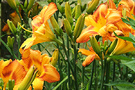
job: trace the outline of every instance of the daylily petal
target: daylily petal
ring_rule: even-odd
[[[45,42],[52,41],[57,38],[55,36],[54,34],[51,30],[49,26],[47,25],[42,24],[38,29],[38,30],[34,32],[34,35],[36,38],[33,44],[36,45],[34,44]]]
[[[39,50],[30,50],[30,56],[33,64],[38,68],[39,72],[41,71],[41,66],[42,68],[41,63],[41,58],[42,60],[41,56],[42,58],[41,53]]]
[[[78,52],[80,52],[84,55],[88,56],[92,54],[95,54],[95,58],[96,60],[100,60],[99,56],[94,52],[94,49],[93,51],[91,50],[82,49],[80,48]]]
[[[43,88],[44,81],[43,81],[39,78],[35,78],[32,84],[33,84],[33,86],[34,90],[42,90]]]
[[[2,74],[2,78],[4,82],[4,87],[5,87],[9,79],[13,79],[12,80],[14,79],[15,81],[15,85],[19,84],[23,79],[25,77],[26,73],[26,72],[23,66],[16,60],[15,60],[3,68]]]
[[[44,23],[46,23],[47,20],[57,11],[57,7],[55,3],[51,2],[48,6],[48,7],[44,13],[43,16]]]
[[[96,33],[96,28],[95,28],[92,26],[88,26],[87,28],[83,30],[79,37],[77,38],[76,42],[78,43],[82,43],[87,42],[90,38],[89,37],[93,35],[98,35],[97,31]]]
[[[119,22],[115,23],[115,26],[117,26],[119,31],[120,29],[124,34],[124,36],[128,36],[130,35],[128,34],[133,32],[133,28],[125,23],[121,20]]]
[[[105,17],[107,13],[108,6],[105,2],[105,4],[100,4],[96,11],[93,13],[93,18],[94,16],[95,21],[99,21],[97,20],[101,18],[101,17]]]
[[[115,23],[121,20],[122,16],[120,11],[112,9],[108,9],[108,12],[106,16],[107,20],[107,24],[114,23]]]
[[[30,47],[33,45],[35,38],[31,37],[33,38],[29,38],[25,41],[24,41],[19,50],[21,54],[25,55],[27,55],[22,57],[27,58],[29,56],[30,52]]]
[[[4,67],[5,67],[13,61],[11,59],[6,61],[1,60],[0,63],[0,76],[1,78],[2,71]]]
[[[46,6],[42,9],[40,14],[38,16],[34,17],[32,23],[33,31],[37,31],[38,27],[42,26],[41,25],[46,23],[47,21],[51,16],[52,15],[57,11],[57,7],[55,3],[51,2],[53,3],[51,3],[47,6]]]
[[[39,78],[41,78],[41,80],[44,80],[50,83],[55,82],[60,80],[60,76],[58,72],[55,67],[54,67],[50,64],[44,64],[43,68],[44,70],[41,74]]]
[[[109,8],[114,9],[116,9],[116,6],[114,2],[112,1],[114,0],[109,0]]]
[[[85,60],[82,64],[84,67],[88,65],[94,60],[95,56],[95,54],[89,54],[91,55],[87,56]]]
[[[115,48],[111,54],[114,55],[123,54],[128,52],[135,51],[135,49],[132,43],[133,42],[126,41],[119,38],[118,37],[118,41],[117,44]]]

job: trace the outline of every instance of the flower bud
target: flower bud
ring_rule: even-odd
[[[81,33],[82,30],[84,25],[85,15],[83,13],[82,16],[81,14],[77,20],[77,23],[76,23],[73,35],[74,36],[74,40],[76,40],[76,38],[78,38]]]
[[[114,49],[117,43],[118,39],[115,39],[111,44],[109,48],[107,53],[110,54]]]
[[[58,3],[56,4],[58,9],[61,14],[64,14],[64,7],[63,7]]]
[[[24,5],[25,10],[26,9],[28,4],[28,0],[25,0]]]
[[[77,4],[80,4],[81,6],[81,0],[77,0]]]
[[[99,45],[95,37],[96,36],[92,36],[91,38],[90,36],[90,42],[93,49],[100,57],[101,55],[101,50]],[[102,58],[102,57],[101,56],[101,58]]]
[[[62,31],[57,22],[53,16],[51,16],[50,20],[56,34],[59,36],[62,34]]]
[[[51,65],[55,66],[58,60],[58,56],[59,52],[58,49],[54,49],[56,50],[53,52],[52,58],[50,64],[53,64]]]
[[[10,49],[13,49],[14,39],[14,37],[11,38],[9,35],[7,38],[7,44]]]
[[[86,8],[86,5],[85,3],[83,6],[81,6],[82,13]]]
[[[24,78],[20,85],[19,84],[18,90],[27,90],[34,80],[38,71],[37,71],[35,66],[31,66],[31,67]]]
[[[65,14],[68,21],[72,24],[73,22],[73,20],[71,12],[70,4],[67,2],[65,4]]]
[[[27,10],[28,12],[32,7],[33,5],[35,0],[30,0],[28,5]]]
[[[81,8],[80,4],[78,4],[75,9],[75,19],[79,19],[78,18],[81,14]]]
[[[7,1],[11,8],[12,7],[14,9],[16,9],[16,4],[15,0],[7,0]]]
[[[99,2],[99,0],[92,0],[88,5],[88,7],[86,11],[88,14],[92,13],[94,9],[95,9]]]
[[[14,35],[16,34],[17,30],[15,26],[12,21],[11,22],[8,18],[7,23],[11,31]]]
[[[66,31],[66,32],[70,37],[72,35],[72,31],[71,26],[68,20],[66,19],[64,19],[64,27]]]
[[[10,79],[9,78],[8,85],[8,90],[13,90],[15,83],[15,81]]]

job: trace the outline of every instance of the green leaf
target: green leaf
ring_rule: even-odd
[[[132,42],[134,47],[135,47],[135,38],[130,32],[130,36],[128,37],[118,36],[114,31],[115,36],[124,40]]]
[[[13,54],[11,50],[5,42],[1,39],[0,40],[0,41],[7,49],[10,53],[12,56]]]
[[[125,40],[135,43],[135,42],[131,37],[127,37],[119,36],[114,32],[115,36],[124,40]]]
[[[123,22],[127,23],[128,24],[132,24],[129,22],[130,21],[124,18],[121,18]]]
[[[126,65],[128,67],[135,72],[135,60],[129,61],[121,60],[122,64]]]
[[[121,60],[132,61],[132,59],[126,56],[122,55],[115,55],[111,56],[107,56],[114,59]]]
[[[127,23],[127,24],[131,25],[132,28],[135,29],[135,23],[134,25],[135,21],[135,20],[132,19],[128,17],[128,20],[123,18],[121,18],[123,22]]]
[[[135,36],[130,33],[129,32],[129,37],[133,39],[135,42]]]
[[[135,85],[131,83],[124,81],[114,81],[116,82],[112,82],[108,84],[106,84],[104,85],[111,86],[115,86],[120,90],[135,90]]]

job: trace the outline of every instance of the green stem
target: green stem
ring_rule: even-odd
[[[73,46],[74,48],[74,62],[73,60],[74,66],[74,72],[75,84],[75,90],[79,90],[78,89],[77,76],[76,64],[77,58],[77,52],[75,42]]]
[[[93,61],[92,70],[90,82],[89,90],[91,90],[92,84],[92,82],[94,71],[95,60]]]
[[[128,80],[128,67],[126,65],[126,80]]]
[[[82,79],[81,90],[85,89],[84,88],[84,79],[85,67],[82,66]]]
[[[121,68],[119,63],[118,62],[118,66],[120,74],[120,78],[122,81],[122,73]]]
[[[101,56],[101,83],[100,90],[103,90],[104,78],[104,71],[103,60]]]
[[[17,59],[17,58],[15,54],[13,49],[11,49],[11,51],[13,55],[11,56],[13,56],[13,60]]]
[[[115,77],[115,62],[113,62],[113,77],[112,81],[114,81]]]
[[[97,78],[98,80],[96,69],[97,65],[96,67],[96,60],[95,63],[94,67],[95,71],[95,90],[97,90],[98,86],[98,85]]]
[[[0,42],[4,45],[12,56],[15,56],[13,57],[17,59],[16,55],[15,54],[14,55],[12,51],[2,39],[0,37]]]
[[[68,51],[67,53],[68,55],[67,59],[70,63],[69,56],[70,58],[69,49],[69,39],[67,34],[67,47]],[[70,81],[70,67],[69,63],[68,63],[68,85],[70,89],[70,84],[71,86]]]
[[[106,66],[106,83],[107,85],[109,83],[110,71],[110,61],[107,61]],[[109,87],[106,85],[105,88],[105,90],[109,90]]]

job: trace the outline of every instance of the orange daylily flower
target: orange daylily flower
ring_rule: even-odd
[[[91,46],[90,50],[83,49],[79,49],[78,53],[79,52],[83,53],[82,54],[87,56],[83,63],[82,64],[84,67],[88,65],[95,59],[96,60],[100,60],[99,56],[96,54],[92,48]]]
[[[123,40],[123,39],[118,38],[118,40],[117,44],[115,48],[112,52],[111,55],[116,55],[123,54],[128,52],[135,51],[135,47],[133,46],[132,42]]]
[[[19,51],[21,52],[19,53],[24,53],[24,51],[25,51],[31,47],[31,46],[39,43],[51,41],[55,41],[56,38],[54,34],[51,30],[47,21],[51,16],[51,15],[55,13],[56,10],[57,12],[57,7],[55,3],[51,2],[53,3],[51,3],[47,6],[46,6],[41,10],[40,14],[34,17],[32,23],[33,33],[31,38],[29,38],[25,41],[24,42],[21,46]]]
[[[30,65],[35,65],[37,68],[38,72],[36,78],[33,82],[33,88],[36,90],[42,90],[44,80],[45,81],[46,81],[50,83],[55,82],[60,80],[60,76],[58,72],[55,67],[50,64],[49,64],[52,58],[47,55],[48,54],[41,55],[41,52],[37,50],[30,50],[30,52],[28,56],[27,53],[22,54],[22,60],[23,58],[22,63],[25,67],[27,71],[28,70],[30,70],[28,69],[32,66]],[[40,82],[40,86],[39,84]]]
[[[130,17],[133,17],[132,14],[135,15],[135,2],[132,0],[121,0],[118,5],[118,10],[122,11],[124,7],[125,8],[127,9],[127,13],[128,13],[130,14],[126,14]]]
[[[0,76],[4,82],[4,89],[5,89],[9,79],[14,80],[15,80],[15,86],[16,86],[21,83],[21,82],[25,76],[26,74],[26,70],[25,72],[24,66],[23,66],[16,60],[12,61],[12,60],[5,61],[1,60],[0,63],[1,67],[0,68]]]
[[[109,0],[109,5],[110,5],[108,9],[108,4],[106,3],[100,5],[94,13],[93,15],[88,15],[85,19],[85,23],[87,27],[87,28],[82,31],[80,36],[77,38],[76,42],[81,43],[85,42],[89,40],[89,36],[95,35],[99,35],[103,37],[103,41],[104,40],[105,40],[104,38],[108,38],[112,41],[114,37],[111,37],[111,36],[110,32],[111,33],[116,30],[117,30],[116,25],[115,27],[115,23],[121,20],[121,12],[116,10],[115,11],[115,7],[116,7],[112,0]],[[111,29],[110,26],[108,29],[108,25],[110,24],[112,25]],[[113,27],[113,31],[112,29]]]

